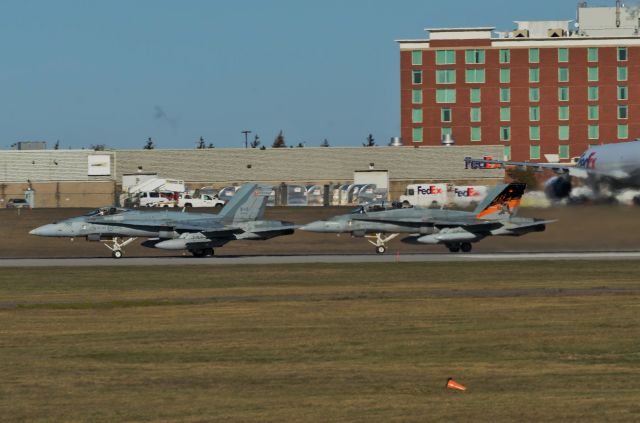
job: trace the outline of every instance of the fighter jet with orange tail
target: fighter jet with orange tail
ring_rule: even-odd
[[[520,217],[516,217],[521,198],[526,188],[525,184],[514,183],[497,185],[473,211],[466,211],[442,209],[430,209],[417,207],[409,208],[400,208],[381,203],[377,203],[361,206],[351,213],[307,224],[299,228],[307,231],[327,233],[349,233],[353,236],[369,238],[369,242],[375,246],[377,254],[383,254],[386,250],[386,243],[402,233],[409,233],[408,237],[404,238],[402,242],[422,244],[442,244],[452,252],[471,252],[472,244],[481,240],[488,236],[519,236],[532,232],[540,232],[545,230],[547,224],[555,221]]]

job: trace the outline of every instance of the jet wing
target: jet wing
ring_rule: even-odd
[[[137,219],[119,220],[112,220],[96,218],[87,220],[89,223],[98,224],[108,226],[113,226],[133,228],[140,229],[148,229],[169,230],[173,228],[173,225],[168,224],[165,222],[158,221]]]
[[[228,237],[235,234],[241,233],[244,231],[240,228],[228,227],[221,225],[213,223],[208,225],[197,225],[181,224],[174,227],[174,230],[180,234],[185,233],[200,233],[204,235],[208,238]]]
[[[557,173],[566,174],[578,178],[586,178],[590,176],[594,176],[600,178],[625,179],[631,177],[628,173],[618,169],[610,171],[583,167],[578,167],[574,165],[567,165],[548,163],[523,162],[507,161],[487,159],[478,159],[467,157],[465,159],[465,168],[476,169],[482,169],[491,168],[486,165],[497,166],[503,168],[506,166],[512,166],[524,168],[532,168],[537,170],[550,169]]]
[[[534,220],[530,222],[524,223],[511,223],[511,225],[508,221],[505,226],[509,229],[511,230],[515,230],[529,228],[534,226],[543,225],[544,225],[557,222],[557,218],[553,220]]]
[[[439,228],[452,227],[462,227],[470,231],[477,230],[491,230],[503,226],[504,222],[493,220],[465,219],[443,219],[421,218],[369,218],[365,215],[353,217],[352,220],[363,221],[375,223],[383,223],[395,225],[402,225],[418,227],[427,226],[434,226]]]
[[[508,161],[489,159],[478,159],[469,157],[465,157],[465,168],[473,169],[502,168],[506,166],[528,167],[536,169],[551,169],[558,173],[570,173],[571,169],[584,169],[582,168],[577,168],[573,165],[565,165],[549,163],[523,162]],[[488,165],[494,165],[492,166],[486,166]]]

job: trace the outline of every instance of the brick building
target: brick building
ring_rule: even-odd
[[[640,137],[640,125],[637,119],[640,114],[640,41],[637,11],[617,3],[616,7],[587,7],[586,3],[579,4],[577,24],[568,21],[531,21],[517,22],[517,29],[509,32],[495,32],[493,27],[425,29],[431,34],[428,40],[399,40],[401,79],[401,135],[405,145],[439,145],[448,135],[459,145],[503,145],[505,159],[562,162],[581,154],[589,145],[630,140]]]

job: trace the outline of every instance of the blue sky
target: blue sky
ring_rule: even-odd
[[[242,147],[244,129],[257,133],[267,147],[282,129],[288,145],[304,142],[306,146],[318,146],[326,137],[332,146],[359,146],[371,132],[379,145],[399,134],[399,51],[395,39],[426,38],[424,27],[494,26],[499,30],[513,29],[513,20],[575,19],[577,1],[562,0],[514,1],[485,0],[431,1],[331,0],[315,1],[297,0],[175,1],[153,0],[69,1],[2,0],[0,6],[0,149],[20,140],[46,140],[51,147],[59,138],[62,148],[81,148],[100,143],[115,148],[140,149],[151,136],[159,148],[193,148],[200,135],[217,147]]]

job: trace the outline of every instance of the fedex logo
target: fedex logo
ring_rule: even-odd
[[[595,169],[596,162],[597,158],[595,152],[591,152],[591,153],[587,155],[587,153],[583,154],[580,158],[577,163],[577,167]]]
[[[468,187],[465,189],[460,189],[456,187],[454,190],[455,195],[458,197],[463,197],[467,198],[472,197],[477,197],[481,195],[480,192],[473,187]]]
[[[441,194],[443,193],[443,189],[433,185],[429,185],[431,186],[418,186],[416,190],[419,195],[436,195]]]
[[[465,157],[464,161],[465,163],[465,169],[497,169],[502,167],[502,165],[498,163],[487,163],[485,162],[493,160],[492,156],[484,156],[482,160],[473,159],[470,157]]]

